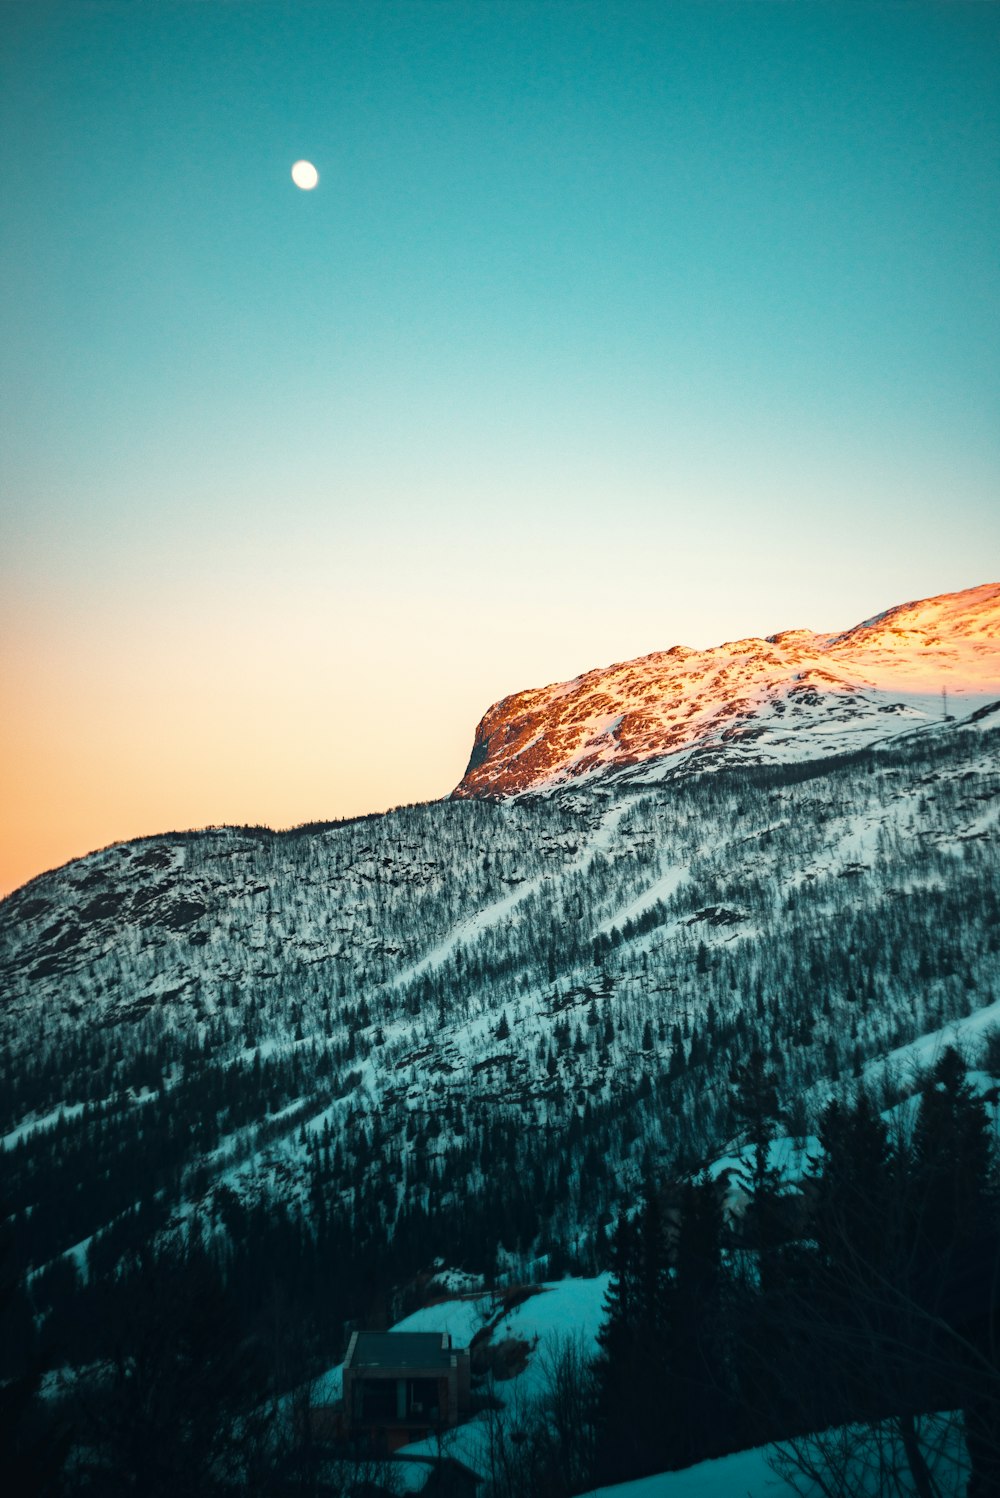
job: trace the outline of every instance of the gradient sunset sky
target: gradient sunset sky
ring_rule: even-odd
[[[226,821],[288,825],[445,795],[462,777],[478,718],[498,696],[678,643],[700,646],[791,627],[844,628],[894,603],[973,585],[1000,575],[1000,5],[984,4],[492,0],[328,3],[15,3],[0,5],[2,234],[0,638],[2,642],[0,891],[119,837]],[[315,192],[296,190],[289,169],[302,156],[321,172]]]

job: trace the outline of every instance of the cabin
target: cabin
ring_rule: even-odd
[[[343,1365],[343,1434],[353,1445],[391,1452],[453,1426],[469,1411],[471,1399],[471,1366],[469,1350],[454,1347],[447,1333],[354,1332]]]

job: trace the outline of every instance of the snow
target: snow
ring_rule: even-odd
[[[829,1452],[837,1458],[851,1452],[843,1471],[836,1464],[823,1472],[824,1485],[800,1473],[782,1455],[782,1447],[774,1444],[739,1452],[677,1471],[666,1472],[625,1483],[590,1489],[579,1498],[794,1498],[820,1498],[824,1494],[846,1492],[853,1498],[881,1498],[891,1490],[899,1498],[909,1498],[917,1492],[898,1444],[886,1425],[877,1433],[873,1427],[845,1427],[813,1439],[823,1441],[829,1436]],[[964,1492],[967,1457],[957,1417],[942,1414],[919,1418],[921,1446],[938,1484],[934,1490],[944,1495]],[[811,1442],[805,1448],[814,1461],[820,1448]]]
[[[424,1490],[434,1469],[431,1465],[420,1462],[409,1462],[396,1460],[391,1469],[393,1487],[402,1492],[420,1492]]]
[[[580,1498],[789,1498],[793,1495],[812,1495],[809,1488],[791,1486],[776,1475],[766,1463],[770,1448],[758,1448],[700,1464],[687,1469],[650,1476],[626,1483],[590,1490]]]
[[[943,690],[947,691],[951,720],[966,718],[1000,698],[1000,584],[988,585],[890,609],[851,629],[827,636],[794,629],[763,639],[747,638],[702,651],[666,651],[590,671],[571,681],[516,694],[494,705],[484,716],[476,740],[490,750],[460,784],[459,795],[539,793],[577,781],[625,775],[627,779],[657,781],[684,765],[692,751],[705,751],[730,762],[775,763],[846,754],[908,734],[938,731],[945,717]],[[540,741],[547,752],[522,759]]]
[[[88,1251],[96,1235],[87,1236],[58,1255],[56,1260],[52,1260],[45,1264],[40,1265],[29,1271],[26,1276],[26,1281],[29,1285],[46,1269],[53,1263],[61,1259],[71,1259],[74,1263],[77,1271],[82,1281],[86,1282],[88,1278]]]
[[[591,1279],[568,1278],[543,1285],[541,1293],[533,1295],[502,1318],[493,1334],[494,1342],[508,1336],[522,1339],[550,1350],[555,1349],[560,1341],[579,1340],[582,1353],[591,1359],[598,1351],[597,1336],[604,1319],[604,1305],[611,1277],[606,1271]],[[512,1383],[523,1380],[525,1387],[532,1393],[538,1392],[545,1378],[544,1361],[535,1356],[529,1359],[527,1368]],[[496,1391],[503,1397],[503,1386]]]
[[[82,1103],[63,1103],[42,1116],[30,1115],[25,1118],[12,1130],[0,1137],[0,1149],[11,1149],[40,1132],[78,1118],[83,1114],[86,1105]],[[129,1088],[125,1094],[129,1104],[145,1104],[156,1098],[159,1092],[146,1088],[137,1091]],[[104,1109],[121,1100],[120,1095],[101,1099],[92,1105],[95,1111]],[[169,1091],[170,1082],[165,1079],[165,1085]]]
[[[597,1334],[604,1318],[604,1304],[611,1276],[607,1273],[588,1279],[568,1278],[533,1288],[527,1299],[504,1314],[501,1302],[487,1295],[464,1296],[426,1306],[399,1321],[390,1329],[395,1332],[450,1332],[456,1347],[468,1346],[475,1334],[490,1322],[494,1344],[511,1337],[528,1342],[530,1350],[526,1367],[512,1379],[495,1382],[492,1390],[503,1403],[531,1401],[544,1391],[547,1379],[547,1357],[555,1353],[562,1342],[577,1341],[584,1356],[591,1359],[597,1353]],[[482,1419],[474,1419],[447,1433],[444,1444],[447,1454],[481,1471],[486,1465],[487,1428]],[[333,1403],[343,1397],[342,1365],[336,1365],[314,1380],[311,1389],[314,1404]],[[435,1437],[402,1448],[405,1455],[434,1457],[440,1449]]]
[[[436,1266],[431,1287],[443,1292],[449,1291],[454,1294],[473,1293],[482,1293],[482,1281],[480,1277],[461,1269]]]
[[[489,1321],[494,1344],[511,1336],[530,1343],[527,1367],[512,1379],[494,1382],[493,1392],[509,1409],[523,1409],[546,1392],[548,1360],[566,1340],[576,1340],[584,1357],[591,1358],[597,1353],[597,1334],[604,1318],[604,1304],[611,1276],[607,1273],[588,1279],[569,1278],[546,1284],[508,1312],[488,1295],[468,1295],[424,1307],[391,1327],[392,1332],[450,1332],[457,1347],[465,1345]],[[786,1480],[773,1469],[782,1448],[773,1444],[629,1482],[589,1490],[579,1498],[794,1498],[820,1498],[821,1487],[801,1476]],[[405,1447],[399,1456],[434,1458],[441,1451],[483,1473],[490,1469],[488,1416],[475,1418],[443,1434]],[[933,1461],[964,1461],[964,1448],[955,1421],[944,1415],[928,1417],[938,1429],[922,1444]],[[332,1403],[342,1398],[342,1366],[337,1365],[312,1383],[313,1403]],[[881,1498],[876,1477],[866,1486],[855,1469],[857,1498]],[[405,1476],[405,1491],[419,1491],[426,1479],[422,1468],[414,1465]],[[860,1448],[869,1452],[871,1432],[866,1428],[860,1431]],[[842,1437],[855,1441],[854,1428],[833,1434],[836,1449]],[[902,1481],[898,1492],[906,1498],[912,1490]]]
[[[777,1172],[782,1180],[789,1181],[800,1179],[808,1168],[810,1158],[820,1154],[820,1145],[817,1137],[811,1135],[798,1142],[786,1136],[779,1136],[770,1142],[768,1153],[768,1167]],[[754,1148],[749,1145],[741,1149],[729,1152],[713,1160],[707,1169],[711,1179],[716,1179],[728,1170],[735,1176],[751,1171]]]
[[[596,1355],[598,1332],[604,1318],[604,1303],[611,1277],[605,1272],[591,1279],[567,1278],[532,1288],[527,1299],[504,1314],[502,1301],[485,1294],[469,1295],[433,1302],[402,1319],[389,1329],[395,1333],[438,1332],[450,1334],[456,1347],[468,1347],[476,1334],[488,1324],[493,1326],[492,1339],[494,1343],[509,1337],[527,1341],[533,1348],[526,1368],[512,1380],[496,1383],[496,1394],[503,1400],[516,1385],[520,1395],[537,1393],[544,1384],[544,1358],[540,1361],[537,1354],[540,1349],[554,1350],[562,1339],[580,1339],[582,1352],[589,1358]],[[312,1382],[314,1402],[323,1404],[342,1398],[342,1365],[338,1364]],[[417,1453],[431,1449],[434,1443],[419,1443],[405,1449]]]
[[[305,1065],[252,1120],[235,1126],[222,1108],[209,1141],[186,1154],[181,1185],[202,1209],[222,1185],[249,1202],[271,1199],[308,1210],[311,1169],[324,1132],[348,1160],[359,1130],[383,1135],[398,1207],[418,1198],[417,1180],[429,1159],[449,1161],[462,1145],[447,1120],[489,1106],[522,1108],[526,1130],[560,1130],[591,1097],[620,1125],[620,1100],[670,1060],[674,1021],[699,1035],[709,998],[727,1026],[760,982],[767,994],[801,991],[808,978],[790,935],[809,939],[863,906],[896,927],[904,973],[893,974],[884,951],[872,949],[872,1004],[846,1008],[842,982],[831,982],[824,1011],[814,1004],[815,1038],[793,1053],[788,1088],[807,1088],[812,1107],[852,1087],[846,1022],[858,1022],[860,1059],[872,1084],[932,1063],[945,1045],[958,1042],[974,1061],[980,1036],[1000,1023],[996,961],[980,921],[951,974],[914,982],[911,937],[926,939],[923,891],[966,886],[975,898],[994,887],[998,801],[995,748],[980,737],[941,728],[936,742],[803,781],[748,783],[708,775],[663,788],[582,788],[544,802],[442,802],[296,840],[257,838],[237,865],[217,862],[221,833],[190,838],[184,849],[185,872],[162,898],[176,901],[213,890],[202,947],[121,918],[92,921],[68,967],[38,979],[33,973],[55,910],[71,913],[87,900],[95,863],[109,863],[108,891],[126,900],[135,874],[100,854],[37,882],[49,913],[10,921],[1,933],[13,992],[1,1025],[12,1054],[54,1056],[77,1033],[108,1058],[109,1076],[131,1081],[147,1028],[165,1036],[171,1052],[182,1037],[206,1040],[194,994],[220,994],[212,1064],[246,1066],[316,1052],[316,1076]],[[4,1120],[5,1147],[55,1145],[44,1134],[63,1116],[75,1148],[86,1132],[90,1075],[84,1067],[65,1082],[63,1109],[42,1091]],[[576,1157],[560,1237],[585,1249],[593,1213],[618,1209],[581,1191]],[[592,938],[663,904],[666,922],[619,942],[595,965]],[[438,975],[433,1005],[406,984],[416,962],[450,964],[460,952],[466,967]],[[615,1144],[615,1188],[626,1199],[638,1189],[640,1148]],[[92,1106],[118,1114],[162,1094],[123,1086]],[[44,1245],[49,1262],[104,1225],[84,1219]],[[575,928],[574,956],[552,971],[544,931]],[[747,1163],[707,1124],[697,1144],[706,1156],[727,1148],[715,1170]],[[134,1000],[153,992],[177,994],[191,986],[133,1025],[126,1014]],[[536,1242],[501,1260],[515,1278],[535,1274]],[[350,1060],[337,1055],[355,1025],[362,993],[371,1013]],[[667,1130],[649,1116],[642,1145],[657,1158]],[[774,1161],[791,1176],[803,1167],[786,1140]],[[738,910],[739,923],[711,925],[708,907]],[[839,1051],[834,1082],[822,1050],[833,1038]],[[184,1078],[179,1064],[163,1076],[169,1092]],[[702,941],[711,960],[707,974],[695,968]],[[495,1038],[501,1013],[509,1020],[510,1040]],[[188,1210],[168,1191],[165,1206],[183,1217]],[[477,1190],[484,1184],[474,1164],[466,1179]],[[292,1039],[297,1012],[307,1038]],[[595,1001],[602,1026],[586,1025]],[[648,1018],[653,1039],[639,1041]],[[112,1061],[120,1044],[128,1065]]]
[[[334,1404],[340,1401],[343,1396],[343,1366],[340,1362],[313,1380],[311,1387],[311,1401],[314,1406],[322,1406]]]
[[[954,1047],[967,1056],[971,1047],[993,1029],[1000,1029],[1000,1000],[996,1000],[947,1025],[939,1030],[928,1033],[868,1063],[864,1069],[866,1082],[873,1083],[888,1071],[915,1077],[935,1065],[946,1048]]]
[[[560,1344],[575,1342],[586,1359],[597,1355],[597,1335],[604,1318],[604,1303],[611,1276],[607,1272],[593,1278],[581,1279],[568,1278],[543,1285],[537,1293],[495,1320],[492,1340],[495,1344],[512,1337],[529,1343],[528,1366],[509,1380],[495,1381],[491,1390],[505,1405],[522,1406],[541,1396],[548,1382],[549,1359],[558,1352]],[[483,1419],[474,1419],[448,1433],[446,1451],[479,1472],[488,1469],[488,1427]],[[441,1308],[431,1307],[424,1321],[424,1312],[418,1312],[419,1324],[411,1316],[397,1330],[435,1330],[443,1323],[433,1321],[433,1313]],[[434,1438],[403,1448],[408,1454],[433,1455],[438,1447]]]
[[[605,933],[617,926],[620,930],[627,921],[636,919],[647,909],[672,897],[689,877],[689,869],[685,866],[673,866],[666,869],[648,888],[610,916],[604,919],[597,928],[598,933]]]
[[[472,945],[489,929],[500,925],[507,921],[515,909],[551,881],[548,872],[542,872],[533,878],[524,881],[502,898],[484,907],[454,927],[450,934],[417,962],[394,976],[391,987],[398,989],[428,970],[445,962],[463,945]],[[615,830],[627,808],[615,805],[606,811],[596,828],[580,850],[576,860],[561,871],[564,877],[576,867],[586,867],[597,853],[606,851],[613,841]]]
[[[470,1344],[474,1335],[486,1324],[490,1317],[491,1303],[488,1295],[479,1297],[440,1301],[420,1309],[393,1326],[392,1330],[400,1332],[442,1332],[450,1334],[455,1346],[466,1347]]]
[[[866,1064],[861,1079],[863,1087],[874,1090],[884,1079],[887,1071],[916,1086],[921,1076],[930,1070],[949,1046],[955,1047],[969,1060],[973,1056],[975,1043],[994,1027],[1000,1028],[1000,1004],[998,1000],[943,1028],[920,1037],[916,1040]],[[768,1165],[788,1184],[803,1179],[812,1161],[821,1157],[822,1150],[818,1136],[808,1135],[799,1141],[780,1135],[771,1141],[768,1150]],[[708,1167],[708,1174],[715,1180],[728,1170],[733,1178],[732,1185],[739,1191],[739,1175],[750,1171],[754,1149],[749,1145],[715,1157]],[[913,1094],[882,1113],[884,1120],[913,1120],[919,1097]],[[980,1094],[991,1098],[997,1080],[988,1073],[972,1069],[967,1072],[968,1083]],[[996,1121],[1000,1126],[1000,1112],[998,1108]]]
[[[13,1148],[22,1141],[37,1132],[57,1125],[61,1120],[74,1118],[83,1113],[84,1104],[61,1105],[40,1117],[30,1117],[24,1120],[15,1128],[0,1138],[0,1145],[5,1149]]]

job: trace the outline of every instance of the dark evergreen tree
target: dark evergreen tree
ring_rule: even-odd
[[[935,1382],[950,1394],[950,1404],[962,1406],[973,1472],[968,1491],[971,1498],[1000,1492],[1000,1219],[990,1123],[983,1100],[973,1091],[962,1056],[953,1048],[946,1049],[922,1090],[909,1159],[908,1202],[914,1249],[913,1295],[928,1317],[945,1322],[949,1331],[939,1338],[928,1332],[935,1357]]]
[[[82,1390],[77,1404],[81,1452],[75,1465],[83,1491],[103,1495],[139,1493],[154,1498],[185,1492],[207,1495],[227,1493],[240,1486],[252,1437],[252,1413],[264,1394],[264,1369],[259,1346],[242,1335],[234,1302],[204,1251],[196,1244],[142,1254],[128,1262],[125,1284],[107,1298],[109,1348],[100,1377],[92,1389]]]
[[[955,1048],[947,1048],[922,1089],[910,1151],[909,1193],[912,1228],[921,1260],[925,1292],[933,1297],[935,1285],[950,1266],[975,1253],[997,1206],[991,1183],[991,1128],[985,1105],[969,1084],[965,1063]]]
[[[829,1267],[876,1275],[885,1272],[898,1230],[892,1221],[891,1203],[898,1199],[888,1129],[867,1092],[861,1089],[853,1106],[835,1100],[826,1107],[819,1126],[819,1139],[823,1152],[814,1190],[813,1226],[819,1253]]]
[[[63,1424],[56,1426],[39,1398],[40,1372],[30,1314],[13,1272],[10,1234],[6,1231],[0,1239],[0,1341],[4,1354],[4,1366],[0,1378],[0,1470],[4,1492],[12,1498],[47,1498],[60,1492],[61,1474],[69,1443],[69,1429]]]
[[[755,1044],[745,1062],[734,1069],[732,1081],[732,1106],[735,1117],[742,1125],[746,1142],[752,1147],[749,1167],[739,1173],[738,1179],[748,1198],[744,1223],[745,1239],[756,1252],[762,1285],[766,1288],[775,1265],[774,1251],[784,1235],[784,1219],[781,1205],[784,1192],[781,1174],[771,1163],[771,1146],[775,1137],[780,1114],[776,1075],[769,1067],[763,1050]]]
[[[718,1185],[706,1176],[679,1188],[679,1217],[674,1254],[674,1272],[667,1290],[664,1321],[664,1396],[661,1419],[669,1467],[682,1466],[738,1447],[745,1426],[740,1414],[730,1334],[732,1303],[723,1252],[723,1217]]]
[[[606,1319],[599,1334],[600,1355],[597,1366],[597,1467],[603,1479],[612,1481],[653,1470],[654,1450],[650,1435],[636,1401],[638,1382],[644,1373],[640,1345],[642,1308],[649,1290],[644,1278],[639,1223],[630,1223],[624,1214],[619,1220],[612,1243],[612,1277],[605,1303]]]

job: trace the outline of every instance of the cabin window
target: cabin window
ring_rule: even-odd
[[[408,1380],[407,1395],[407,1413],[412,1416],[418,1416],[429,1419],[437,1415],[439,1411],[437,1380],[432,1378],[413,1378]]]

